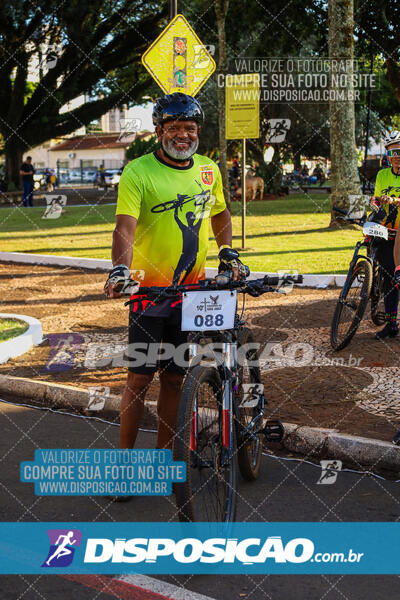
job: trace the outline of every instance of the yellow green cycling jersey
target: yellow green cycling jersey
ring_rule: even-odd
[[[131,161],[124,169],[120,179],[116,215],[130,215],[138,220],[134,239],[132,265],[133,275],[143,286],[167,286],[173,283],[180,284],[194,283],[203,278],[209,238],[209,217],[224,211],[226,207],[219,168],[209,157],[195,154],[187,167],[173,167],[162,160],[155,152]]]
[[[382,169],[378,172],[375,185],[374,196],[388,196],[400,198],[400,175],[395,175],[393,172],[391,167]],[[382,201],[381,204],[388,216],[383,224],[391,229],[398,229],[400,222],[400,211],[397,207],[386,202]],[[389,208],[390,210],[390,216],[389,213]]]

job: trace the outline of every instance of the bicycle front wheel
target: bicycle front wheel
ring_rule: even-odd
[[[258,407],[247,407],[243,406],[243,401],[250,388],[261,384],[261,375],[258,363],[258,353],[254,346],[245,352],[240,352],[242,362],[239,366],[239,385],[236,392],[236,401],[238,404],[239,423],[237,423],[238,464],[240,472],[244,479],[251,481],[257,479],[260,471],[262,456],[262,420],[260,424],[259,432],[255,431],[252,439],[247,438],[240,435],[257,415],[259,411]],[[255,342],[252,332],[247,328],[243,328],[239,334],[239,348]]]
[[[382,268],[376,264],[374,266],[372,287],[371,292],[371,318],[374,324],[378,326],[383,325],[386,321],[386,316],[384,304],[384,300],[383,277]]]
[[[361,259],[354,267],[351,273],[346,292],[341,294],[337,303],[331,326],[331,345],[336,350],[340,350],[348,345],[357,330],[365,311],[370,296],[372,283],[372,269],[371,264],[367,261]]]
[[[174,460],[186,462],[186,481],[174,485],[179,517],[180,521],[230,522],[235,520],[237,488],[237,462],[235,456],[235,429],[231,432],[234,452],[230,453],[222,446],[222,393],[220,376],[215,368],[198,365],[189,370],[183,386],[177,421],[176,433],[174,443]]]

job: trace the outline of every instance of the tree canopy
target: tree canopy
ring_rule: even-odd
[[[153,83],[140,64],[140,56],[155,38],[165,23],[166,5],[161,8],[159,3],[139,0],[71,0],[67,3],[56,4],[51,0],[39,0],[33,4],[25,0],[4,0],[0,7],[0,73],[1,77],[0,100],[1,107],[0,130],[4,140],[9,177],[17,183],[20,157],[26,149],[52,138],[65,135],[101,116],[113,107],[140,102],[144,93]],[[83,94],[86,101],[79,106],[59,110]],[[55,58],[49,61],[50,50]]]

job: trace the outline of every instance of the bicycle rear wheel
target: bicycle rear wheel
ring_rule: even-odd
[[[357,330],[365,311],[371,291],[372,279],[372,267],[368,261],[360,260],[354,267],[351,273],[346,292],[340,295],[334,314],[331,327],[331,345],[336,350],[340,350],[348,345]]]
[[[252,385],[261,384],[261,375],[258,363],[258,353],[256,349],[252,348],[247,351],[240,353],[240,357],[245,360],[239,366],[239,385],[236,391],[235,398],[238,407],[239,421],[237,425],[237,441],[238,449],[237,453],[239,470],[244,479],[251,481],[257,479],[260,471],[262,456],[262,433],[255,433],[255,438],[251,439],[241,436],[240,433],[251,421],[258,413],[257,407],[240,407],[246,393],[247,389],[242,386],[247,384],[246,388]],[[243,346],[246,344],[253,344],[255,340],[253,334],[248,328],[244,328],[239,332],[238,347]],[[262,420],[259,427],[262,428]],[[257,363],[255,367],[253,363]]]
[[[226,522],[235,520],[237,493],[237,462],[235,456],[236,441],[235,428],[233,428],[233,454],[222,447],[222,388],[220,376],[215,368],[198,365],[189,370],[183,386],[178,415],[176,433],[174,443],[174,461],[185,461],[187,472],[186,482],[176,483],[174,487],[180,521],[205,521],[212,522],[219,521]]]
[[[384,298],[383,279],[383,275],[382,270],[380,266],[375,264],[374,266],[372,287],[371,292],[371,318],[374,324],[378,326],[383,325],[386,321],[385,315]]]

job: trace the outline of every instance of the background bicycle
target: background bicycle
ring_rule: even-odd
[[[331,329],[331,345],[336,350],[341,350],[347,346],[356,332],[363,317],[369,301],[371,299],[371,321],[378,326],[384,324],[385,318],[383,280],[383,270],[376,257],[379,244],[388,239],[390,229],[376,222],[380,218],[379,213],[373,211],[369,216],[365,215],[359,219],[352,219],[348,217],[346,211],[334,206],[336,212],[344,215],[344,220],[362,227],[364,235],[364,240],[357,242],[344,285],[339,297],[332,320]],[[360,253],[361,248],[365,248],[365,253]]]

